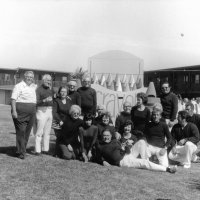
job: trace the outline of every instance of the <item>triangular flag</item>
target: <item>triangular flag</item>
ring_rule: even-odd
[[[120,78],[118,74],[117,75],[115,81],[116,81],[115,84],[115,90],[121,92],[122,91],[122,87]]]
[[[103,86],[106,80],[105,75],[103,73],[100,80],[100,85]]]
[[[96,74],[95,72],[93,75],[92,81],[93,79],[93,84],[99,84],[99,80],[97,75]]]
[[[142,82],[141,78],[138,78],[137,85],[137,89],[143,88],[142,87]]]
[[[133,87],[135,83],[135,80],[133,75],[131,75],[129,81],[130,88],[134,88]]]
[[[125,73],[122,79],[121,83],[126,83],[127,79],[127,75]]]

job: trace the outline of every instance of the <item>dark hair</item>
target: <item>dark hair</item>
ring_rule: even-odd
[[[84,115],[84,121],[92,120],[93,122],[94,116],[90,113],[86,113],[88,114]]]
[[[130,125],[133,126],[133,122],[130,120],[126,120],[124,126],[125,127]]]
[[[181,110],[183,111],[179,111],[178,114],[179,115],[180,115],[182,119],[187,119],[189,116],[188,112],[185,110]]]
[[[161,83],[161,86],[165,84],[168,84],[169,87],[171,87],[169,82],[167,81],[165,81]]]
[[[137,98],[141,98],[144,105],[145,103],[146,105],[148,98],[147,100],[147,95],[145,93],[141,92],[137,94]]]
[[[190,102],[187,102],[185,106],[185,108],[188,106],[190,106],[193,111],[194,109],[194,104]]]
[[[107,112],[102,113],[101,117],[103,118],[104,116],[108,118],[111,118],[111,116],[110,112],[106,111]]]
[[[67,91],[67,87],[63,86],[60,86],[58,90],[58,97],[60,97],[60,93],[63,88],[65,88]]]

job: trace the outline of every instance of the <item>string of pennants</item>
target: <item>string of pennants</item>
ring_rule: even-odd
[[[103,74],[97,75],[95,72],[92,77],[92,83],[94,84],[98,84],[108,89],[115,91],[124,92],[133,91],[135,90],[143,87],[143,85],[141,77],[137,76],[138,77],[134,77],[134,75],[125,75],[127,74],[122,75],[116,74],[117,75],[107,74]]]

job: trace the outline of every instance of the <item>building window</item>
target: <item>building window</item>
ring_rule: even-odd
[[[195,84],[199,84],[199,74],[196,74],[195,77]]]
[[[189,79],[188,75],[184,75],[184,83],[188,83]]]
[[[65,76],[63,76],[62,79],[63,82],[67,82],[67,77]]]
[[[10,79],[10,74],[5,74],[4,79],[6,81],[10,81],[11,77]]]

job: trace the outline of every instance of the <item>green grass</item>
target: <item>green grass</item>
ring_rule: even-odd
[[[77,161],[66,161],[46,155],[39,157],[29,154],[25,160],[21,160],[13,157],[15,150],[15,132],[13,123],[10,114],[10,107],[1,105],[0,108],[0,179],[0,199],[26,199],[57,200],[61,199],[78,200],[83,200],[87,199],[92,200],[108,200],[157,199],[172,199],[176,200],[183,199],[200,199],[200,163],[192,164],[191,169],[187,170],[180,167],[175,175],[162,172],[154,172],[146,170],[128,168],[110,167],[105,167],[92,163],[84,163]],[[28,149],[32,151],[34,144],[34,137],[32,136],[29,141]],[[51,139],[51,149],[53,152],[55,138],[52,130]]]

